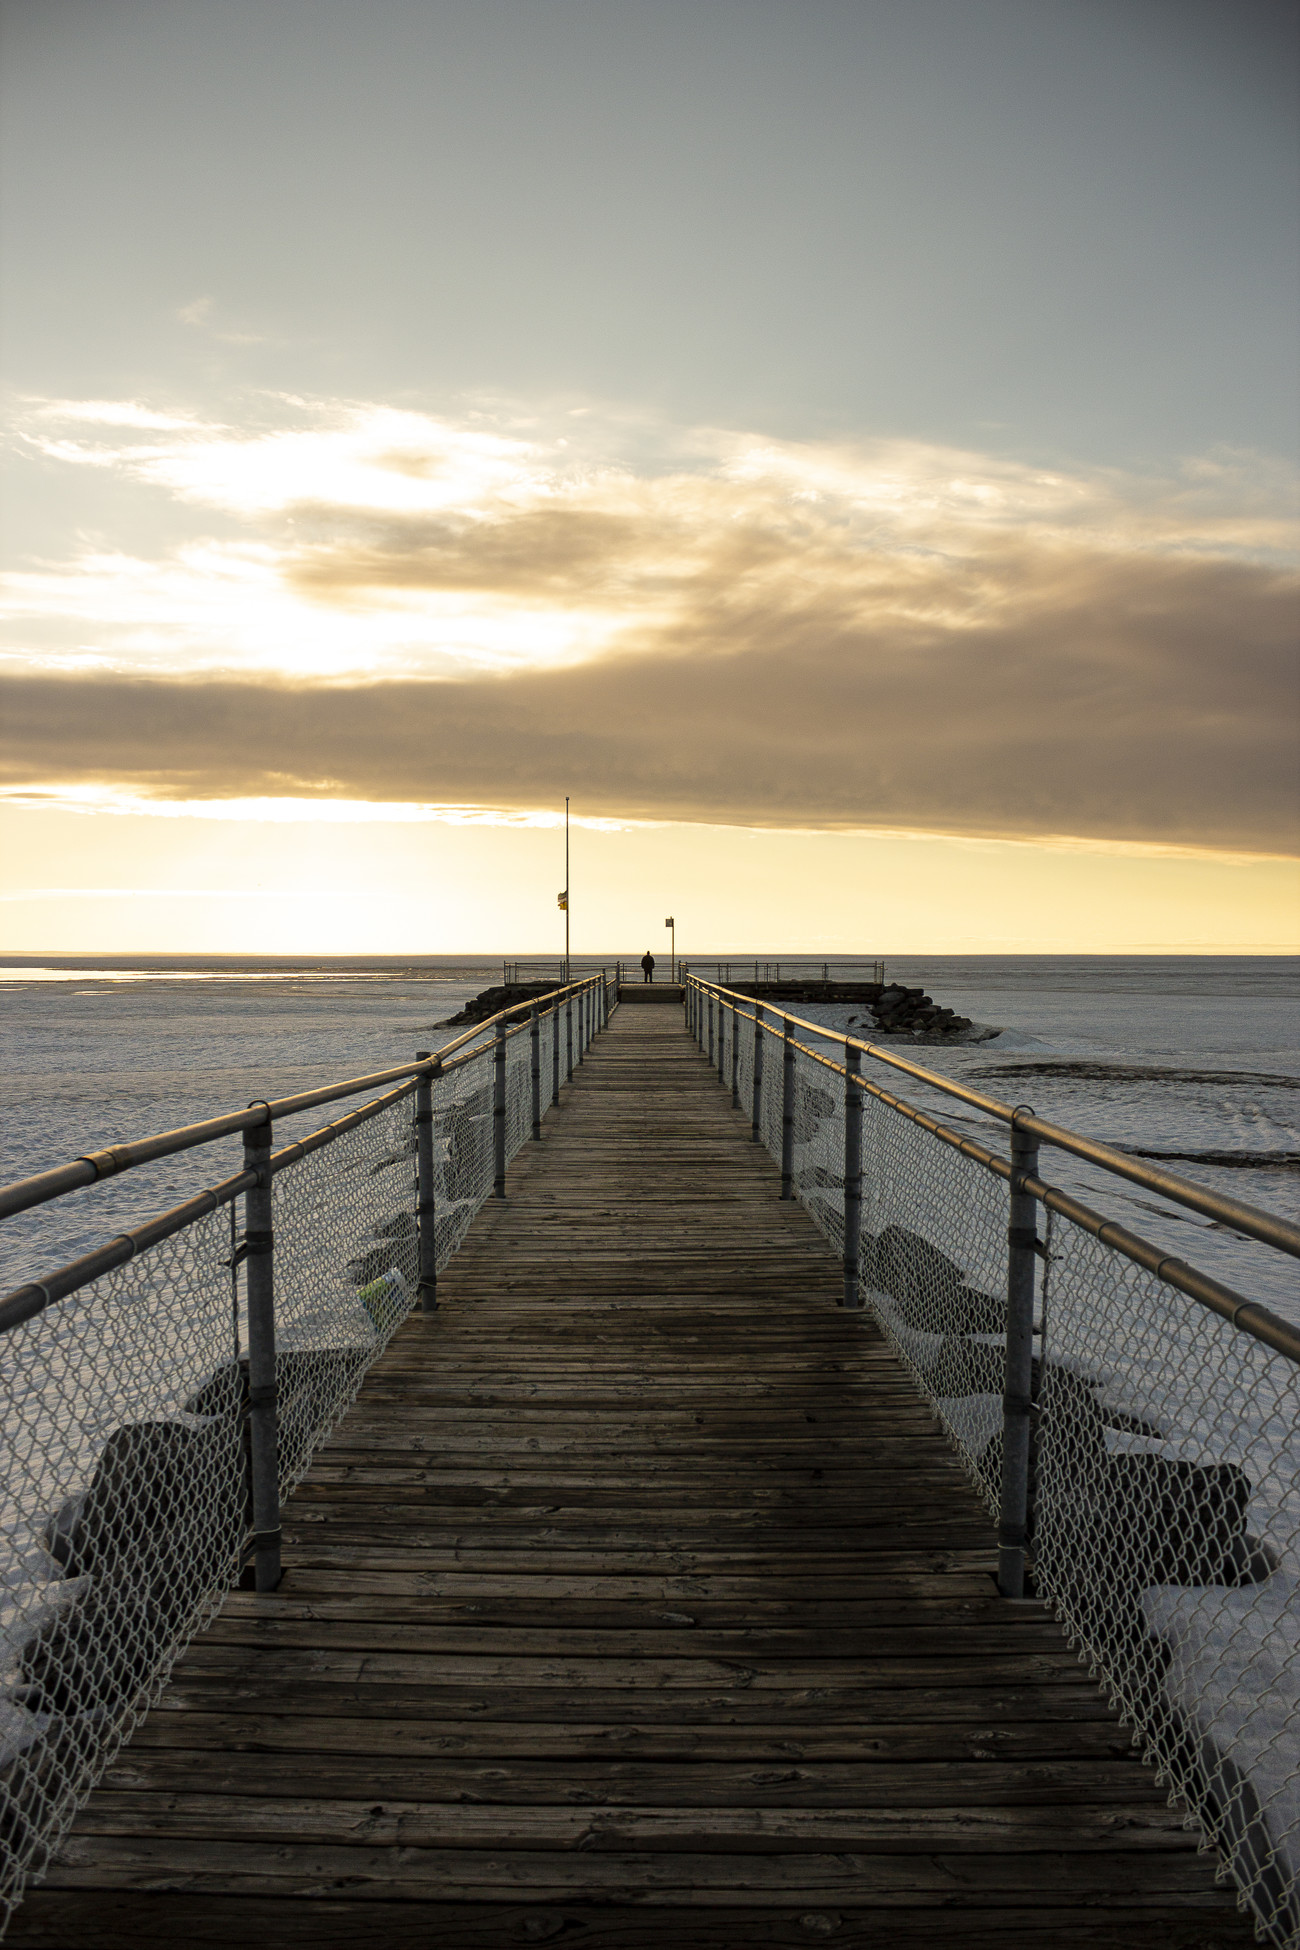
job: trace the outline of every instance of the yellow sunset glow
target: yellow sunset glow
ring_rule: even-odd
[[[688,824],[629,826],[576,822],[571,840],[574,952],[621,952],[659,935],[663,913],[675,912],[684,953],[1295,952],[1300,946],[1300,877],[1293,861],[1150,848],[960,840],[938,835],[777,832]],[[19,867],[0,903],[0,926],[10,951],[357,953],[557,953],[556,889],[563,883],[562,809],[522,822],[434,817],[384,821],[374,807],[360,821],[118,816],[95,821],[73,813],[0,807],[0,844]]]

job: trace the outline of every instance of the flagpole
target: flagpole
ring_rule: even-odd
[[[567,985],[570,978],[570,927],[569,904],[569,797],[566,794],[565,829],[565,955],[564,980]]]

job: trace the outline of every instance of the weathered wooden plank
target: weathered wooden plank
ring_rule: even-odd
[[[159,1887],[308,1893],[322,1901],[354,1896],[368,1885],[396,1900],[466,1899],[506,1901],[544,1891],[574,1899],[597,1897],[650,1903],[687,1897],[702,1906],[720,1899],[760,1908],[773,1898],[812,1903],[827,1899],[948,1906],[1015,1899],[1053,1909],[1067,1899],[1113,1903],[1120,1894],[1137,1909],[1168,1905],[1224,1911],[1226,1904],[1194,1849],[1012,1852],[995,1849],[882,1853],[845,1849],[829,1854],[771,1849],[739,1852],[667,1850],[627,1854],[586,1849],[462,1849],[384,1844],[205,1839],[173,1834],[100,1835],[79,1827],[63,1846],[47,1880],[54,1887],[100,1888],[105,1880],[149,1892]]]
[[[692,1762],[501,1758],[491,1761],[379,1756],[350,1752],[274,1753],[260,1746],[253,1766],[244,1752],[151,1748],[137,1743],[109,1769],[104,1784],[119,1793],[191,1793],[201,1780],[205,1794],[251,1797],[324,1797],[372,1804],[379,1799],[449,1803],[695,1807],[883,1807],[1070,1806],[1075,1802],[1096,1808],[1128,1804],[1148,1786],[1144,1769],[1133,1757],[1034,1761],[910,1761],[732,1763],[696,1759]]]
[[[556,1503],[531,1511],[442,1508],[435,1486],[429,1491],[406,1497],[379,1495],[314,1498],[295,1510],[293,1521],[307,1532],[327,1526],[332,1544],[354,1530],[387,1547],[404,1539],[420,1550],[478,1548],[491,1551],[563,1549],[612,1558],[645,1549],[645,1530],[655,1522],[647,1510],[565,1508]],[[662,1527],[656,1526],[655,1554],[697,1553],[707,1557],[738,1556],[753,1564],[778,1558],[823,1560],[861,1554],[896,1556],[897,1535],[877,1513],[872,1523],[830,1519],[805,1526],[798,1522],[798,1511],[775,1513],[705,1509],[685,1512],[665,1511]],[[920,1548],[962,1543],[976,1552],[985,1550],[992,1526],[977,1513],[944,1529],[940,1499],[902,1499],[899,1509]]]
[[[599,1657],[538,1657],[333,1647],[219,1643],[204,1637],[191,1649],[178,1673],[179,1683],[190,1687],[200,1679],[255,1674],[257,1685],[328,1679],[344,1685],[406,1685],[416,1688],[463,1685],[527,1689],[558,1687],[569,1693],[628,1688],[660,1694],[670,1689],[743,1689],[747,1692],[799,1692],[808,1688],[857,1693],[889,1688],[967,1686],[1081,1685],[1091,1696],[1096,1690],[1074,1655],[1058,1640],[1055,1650],[971,1651],[954,1656],[950,1646],[925,1657],[908,1656],[801,1661],[796,1659],[764,1660],[748,1655],[725,1660],[683,1650],[683,1656],[633,1659],[611,1652]]]
[[[494,1549],[487,1537],[473,1547],[453,1549],[424,1548],[415,1530],[405,1530],[387,1546],[364,1527],[347,1539],[326,1534],[324,1526],[289,1524],[296,1552],[307,1566],[367,1569],[425,1569],[432,1575],[471,1572],[604,1579],[644,1575],[648,1551],[583,1551],[539,1548],[531,1552]],[[849,1590],[869,1571],[878,1575],[915,1570],[976,1569],[993,1573],[995,1549],[970,1548],[979,1532],[968,1533],[962,1525],[953,1549],[902,1554],[886,1549],[859,1553],[847,1560],[843,1554],[810,1550],[800,1554],[745,1550],[742,1544],[735,1551],[676,1548],[654,1553],[661,1576],[697,1576],[710,1582],[729,1573],[770,1580],[778,1591],[784,1581],[794,1590],[801,1579],[816,1578],[828,1591]]]
[[[963,1658],[991,1653],[1019,1663],[1030,1652],[1061,1654],[1060,1631],[1050,1620],[1011,1627],[983,1622],[912,1623],[889,1629],[870,1624],[852,1628],[792,1629],[639,1629],[626,1627],[567,1629],[562,1626],[512,1626],[500,1623],[399,1622],[385,1615],[382,1641],[386,1657],[404,1654],[511,1657],[663,1661],[669,1659],[796,1662],[803,1667],[894,1659],[918,1660],[931,1655]],[[296,1617],[285,1615],[252,1619],[245,1615],[220,1619],[204,1636],[203,1644],[264,1652],[268,1647],[373,1653],[376,1637],[373,1620],[335,1619],[302,1612]]]
[[[1098,1850],[1194,1853],[1197,1841],[1183,1830],[1181,1814],[1144,1797],[1136,1802],[1058,1805],[1042,1797],[1026,1805],[896,1806],[811,1807],[724,1805],[686,1808],[613,1804],[574,1806],[393,1799],[385,1803],[298,1794],[287,1797],[104,1788],[79,1823],[80,1836],[124,1836],[163,1829],[176,1838],[299,1845],[305,1829],[316,1844],[452,1850],[587,1850],[614,1853],[683,1851],[808,1854],[847,1849],[873,1855],[935,1850],[1093,1853]]]
[[[416,1625],[429,1630],[531,1627],[551,1634],[621,1630],[627,1642],[665,1651],[688,1630],[694,1643],[804,1645],[809,1656],[827,1656],[840,1635],[849,1655],[870,1649],[873,1633],[909,1633],[950,1632],[954,1646],[968,1645],[967,1632],[998,1634],[1008,1648],[1022,1643],[1021,1634],[1047,1634],[1049,1643],[1060,1645],[1056,1623],[1031,1603],[1009,1607],[994,1597],[886,1599],[874,1596],[861,1602],[778,1601],[752,1597],[739,1602],[692,1599],[691,1610],[652,1608],[640,1601],[543,1599],[536,1602],[511,1593],[498,1599],[461,1604],[391,1591],[342,1591],[331,1576],[317,1593],[303,1593],[301,1575],[292,1594],[233,1593],[208,1635],[237,1635],[241,1641],[254,1639],[262,1628],[293,1630],[300,1622],[358,1628],[374,1643],[373,1625],[383,1623],[399,1634]]]
[[[524,1721],[476,1716],[473,1720],[276,1712],[242,1702],[230,1710],[188,1702],[152,1714],[135,1736],[129,1754],[146,1749],[223,1752],[241,1756],[278,1752],[295,1755],[376,1755],[391,1759],[472,1755],[482,1761],[543,1755],[552,1759],[601,1759],[612,1755],[691,1761],[738,1760],[782,1766],[816,1760],[851,1762],[882,1759],[946,1764],[968,1760],[1005,1765],[1035,1758],[1132,1760],[1131,1735],[1109,1714],[1078,1718],[1008,1720],[995,1717],[996,1695],[987,1714],[960,1719],[884,1718],[846,1723],[807,1714],[777,1724],[759,1717],[686,1721],[681,1716],[658,1723],[583,1721],[565,1715]]]
[[[358,1564],[356,1552],[322,1552],[320,1564],[300,1563],[282,1587],[286,1597],[321,1591],[419,1594],[459,1601],[514,1596],[527,1599],[689,1603],[694,1609],[705,1604],[738,1603],[746,1607],[781,1602],[788,1616],[791,1607],[929,1598],[934,1601],[987,1598],[994,1586],[993,1553],[933,1553],[908,1557],[895,1553],[861,1574],[818,1578],[811,1594],[806,1579],[714,1571],[704,1575],[644,1574],[526,1573],[516,1568],[442,1570],[413,1568],[410,1555],[396,1552],[375,1566]]]
[[[19,1926],[32,1950],[123,1950],[188,1943],[203,1949],[256,1942],[282,1950],[355,1950],[358,1943],[382,1944],[385,1950],[430,1950],[431,1945],[488,1950],[556,1941],[569,1950],[665,1950],[802,1950],[825,1940],[846,1950],[946,1950],[1005,1950],[1008,1944],[1040,1946],[1048,1932],[1053,1950],[1242,1950],[1253,1940],[1238,1917],[1207,1914],[1203,1909],[1136,1911],[1119,1897],[1120,1908],[1103,1908],[1098,1900],[1076,1910],[949,1906],[939,1925],[933,1908],[859,1906],[847,1903],[769,1907],[584,1904],[537,1898],[507,1903],[403,1903],[338,1895],[328,1903],[294,1898],[175,1893],[142,1901],[137,1892],[40,1890],[30,1895]]]
[[[975,1671],[970,1685],[861,1687],[828,1684],[824,1676],[812,1687],[752,1692],[742,1686],[656,1690],[471,1685],[407,1685],[297,1677],[291,1687],[258,1671],[255,1663],[248,1672],[223,1678],[205,1675],[178,1678],[154,1711],[161,1713],[242,1709],[319,1717],[332,1713],[389,1723],[412,1718],[461,1719],[475,1728],[493,1718],[505,1721],[550,1720],[562,1715],[566,1722],[606,1726],[614,1736],[625,1725],[706,1725],[722,1721],[784,1728],[794,1738],[810,1720],[859,1728],[890,1721],[903,1711],[916,1720],[984,1722],[1008,1719],[1108,1720],[1110,1713],[1094,1688],[1073,1679],[1022,1686],[980,1685]]]

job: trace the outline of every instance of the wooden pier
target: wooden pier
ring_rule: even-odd
[[[9,1943],[72,1950],[174,1945],[451,1950],[548,1943],[613,1950],[747,1950],[770,1945],[1234,1950],[1254,1937],[1049,1616],[995,1595],[995,1534],[953,1454],[868,1318],[839,1310],[840,1266],[798,1204],[780,1202],[778,1177],[670,1006],[618,1009],[535,1143],[516,1159],[506,1200],[488,1203],[441,1284],[442,1310],[403,1327],[285,1511],[285,1580],[274,1596],[237,1593],[178,1665],[167,1694],[85,1809],[49,1877],[17,1913]]]

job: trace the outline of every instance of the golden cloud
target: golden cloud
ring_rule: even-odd
[[[26,675],[4,678],[0,778],[11,788],[102,779],[170,799],[298,795],[534,807],[568,791],[589,811],[615,817],[834,827],[890,826],[1008,836],[1056,834],[1286,852],[1296,847],[1294,591],[1280,574],[1239,563],[1100,558],[1058,564],[1040,557],[1015,564],[1022,603],[957,627],[911,614],[863,624],[838,589],[789,589],[782,605],[738,604],[719,583],[696,614],[638,647],[582,667],[430,681],[298,685],[282,680]]]
[[[194,540],[156,564],[104,555],[15,583],[27,624],[46,615],[101,623],[98,668],[16,668],[8,679],[0,777],[12,789],[97,782],[174,800],[303,796],[530,808],[569,792],[596,815],[814,827],[887,826],[1018,837],[1046,834],[1285,852],[1296,846],[1294,576],[1283,564],[1279,482],[1242,461],[1202,464],[1172,484],[1066,475],[915,444],[852,450],[696,434],[654,469],[602,461],[597,427],[581,422],[585,446],[377,409],[318,410],[311,425],[242,434],[94,403],[45,454],[118,469],[187,502],[216,505],[257,525],[253,540]]]

